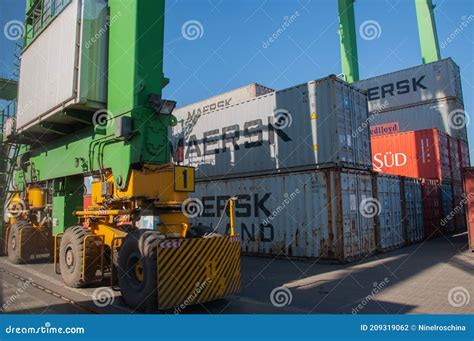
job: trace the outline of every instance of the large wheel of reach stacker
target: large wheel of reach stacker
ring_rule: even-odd
[[[84,239],[92,233],[87,229],[81,226],[76,226],[67,229],[61,239],[59,254],[59,265],[62,278],[65,284],[74,288],[81,287],[95,280],[97,271],[99,267],[100,261],[99,247],[95,238]]]
[[[140,311],[150,311],[156,309],[157,305],[157,249],[159,241],[164,238],[155,231],[145,230],[137,230],[128,234],[124,240],[119,252],[118,267],[118,278],[123,300],[133,309]]]
[[[17,221],[11,225],[9,232],[8,239],[7,252],[9,261],[14,264],[21,264],[27,262],[30,258],[35,246],[34,238],[35,234],[35,230],[25,221]]]

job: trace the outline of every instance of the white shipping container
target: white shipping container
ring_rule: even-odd
[[[21,63],[19,87],[19,96],[16,123],[19,132],[30,128],[38,123],[68,108],[94,110],[105,107],[106,99],[106,86],[107,63],[108,35],[102,32],[107,26],[108,7],[106,0],[94,0],[88,1],[72,0],[62,11],[34,40],[25,50],[21,57]]]
[[[370,172],[343,169],[322,170],[207,182],[196,183],[196,192],[191,195],[202,201],[203,213],[192,221],[193,226],[209,226],[221,233],[228,233],[229,228],[228,219],[224,212],[225,202],[231,196],[237,196],[235,208],[236,231],[241,237],[242,252],[253,254],[328,259],[344,262],[358,259],[375,251],[374,218],[361,216],[360,207],[364,200],[373,196]],[[222,224],[218,224],[223,215]]]
[[[404,237],[403,216],[401,202],[402,204],[401,189],[401,178],[397,176],[378,174],[374,179],[374,190],[380,205],[378,215],[376,216],[377,230],[376,236],[377,246],[380,251],[386,251],[402,247],[405,243]]]
[[[368,92],[369,110],[371,113],[399,109],[408,106],[431,102],[441,99],[453,99],[462,104],[463,100],[460,71],[458,67],[450,57],[443,60],[410,68],[387,74],[367,79],[354,83],[354,85]]]
[[[202,179],[266,172],[277,172],[298,167],[313,167],[317,165],[338,165],[355,166],[366,169],[371,169],[371,155],[366,94],[333,76],[326,78],[272,93],[216,111],[199,115],[178,115],[178,125],[173,128],[173,145],[175,151],[183,145],[184,153],[184,164],[197,167],[197,178]]]
[[[399,130],[394,132],[404,132],[431,129],[435,128],[446,133],[451,136],[457,139],[461,139],[467,142],[467,137],[466,120],[463,113],[464,109],[457,101],[448,99],[435,102],[408,107],[396,110],[388,111],[371,116],[370,122],[371,126],[376,126],[388,124],[394,125],[396,124]],[[461,117],[456,114],[459,113]]]
[[[275,90],[256,83],[252,83],[230,91],[220,94],[216,96],[175,109],[173,114],[177,117],[183,117],[206,114],[250,99],[274,92]]]

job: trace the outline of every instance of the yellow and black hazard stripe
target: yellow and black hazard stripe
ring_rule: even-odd
[[[191,239],[176,241],[163,241],[158,246],[158,305],[160,309],[165,309],[192,305],[218,299],[239,292],[241,279],[240,260],[240,237],[222,237]]]

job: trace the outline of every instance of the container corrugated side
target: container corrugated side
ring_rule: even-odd
[[[397,124],[400,132],[431,129],[435,128],[446,133],[455,138],[460,139],[467,140],[467,132],[465,124],[458,124],[463,121],[467,123],[466,118],[461,118],[464,114],[464,107],[454,100],[441,100],[438,102],[425,104],[394,110],[388,111],[371,116],[371,126],[377,126],[390,124],[391,125]],[[453,113],[459,112],[458,115]]]
[[[452,181],[461,183],[462,179],[462,174],[461,157],[459,153],[459,145],[457,140],[453,138],[448,136],[449,154],[450,165],[451,173],[451,177]]]
[[[276,92],[220,110],[208,114],[182,118],[173,130],[173,145],[175,151],[180,145],[184,146],[184,164],[197,167],[197,178],[223,177],[273,171],[279,172],[298,167],[304,167],[344,165],[366,169],[371,169],[371,154],[365,94],[334,77],[329,77]]]
[[[370,172],[352,170],[328,169],[314,171],[216,181],[197,182],[196,191],[192,196],[202,201],[204,209],[200,216],[192,220],[193,226],[205,225],[215,229],[223,213],[223,222],[217,229],[221,234],[229,230],[228,218],[224,213],[225,200],[231,196],[238,197],[235,207],[236,230],[241,237],[242,252],[253,254],[336,260],[340,262],[351,261],[375,252],[374,219],[364,217],[360,214],[359,207],[362,201],[373,196]]]
[[[435,179],[423,179],[422,189],[423,199],[423,209],[424,227],[424,231],[425,239],[430,239],[439,236],[440,232],[440,224],[443,217],[443,206],[441,196],[441,192],[440,181]]]
[[[451,217],[454,212],[454,204],[453,183],[450,181],[442,181],[440,186],[441,190],[442,211],[443,215],[440,224],[440,229],[442,233],[447,234],[451,233],[456,230],[455,221]]]
[[[406,69],[356,82],[355,85],[368,92],[369,112],[381,112],[403,108],[407,106],[420,104],[448,98],[454,99],[463,104],[460,70],[452,59],[448,58],[443,60]]]
[[[107,57],[108,35],[98,33],[107,26],[107,4],[100,0],[84,1],[72,0],[64,9],[25,50],[22,55],[21,61],[18,106],[16,122],[17,129],[21,131],[31,128],[41,121],[69,108],[88,110],[92,111],[105,107],[107,92],[107,84],[105,75],[107,74]],[[88,17],[83,17],[85,12]]]
[[[405,242],[408,244],[418,243],[424,240],[424,230],[423,207],[422,181],[419,179],[408,178],[404,177],[401,184],[402,206]]]
[[[467,202],[466,200],[467,196],[465,195],[462,182],[453,182],[453,193],[454,209],[453,209],[455,229],[457,231],[462,232],[466,231],[466,206]]]
[[[379,174],[374,177],[374,190],[377,198],[380,204],[380,209],[379,213],[375,218],[377,226],[376,229],[376,234],[377,246],[379,251],[387,251],[399,248],[405,245],[404,230],[402,208],[401,185],[401,177]]]
[[[468,236],[470,249],[474,252],[474,168],[466,168],[463,174],[463,187],[466,194],[466,219],[468,231]]]
[[[375,171],[386,174],[398,175],[415,178],[422,178],[443,179],[450,180],[452,176],[449,147],[448,136],[442,132],[432,129],[380,136],[376,136],[371,139],[373,158],[373,167]]]
[[[458,140],[458,145],[461,167],[463,168],[467,168],[471,166],[470,155],[468,142],[463,140]]]
[[[180,119],[184,119],[191,116],[209,113],[244,101],[270,93],[274,92],[275,90],[256,83],[252,83],[230,91],[223,93],[217,95],[176,109],[173,114]]]

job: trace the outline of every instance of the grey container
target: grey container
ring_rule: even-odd
[[[441,184],[441,191],[442,211],[443,215],[441,221],[441,225],[440,229],[442,233],[449,233],[453,232],[456,228],[455,219],[451,218],[455,215],[454,207],[454,202],[453,183],[450,181],[443,181]]]
[[[429,129],[435,128],[446,133],[455,138],[467,141],[467,130],[465,124],[458,125],[456,122],[467,122],[465,118],[462,118],[464,110],[463,106],[458,102],[452,99],[446,99],[435,102],[413,106],[391,111],[387,111],[371,116],[370,122],[371,126],[380,125],[390,123],[399,123],[400,132],[404,132]],[[461,115],[461,121],[456,121],[458,111]]]
[[[405,243],[402,207],[401,184],[401,178],[397,176],[385,175],[380,174],[374,177],[374,191],[380,205],[378,214],[375,219],[377,225],[376,234],[377,247],[379,251],[387,251],[402,247]]]
[[[366,94],[333,76],[319,80],[310,82],[269,94],[219,110],[206,114],[190,116],[177,116],[179,123],[173,130],[173,145],[175,151],[180,145],[184,145],[184,164],[196,167],[198,179],[220,178],[283,171],[297,167],[333,166],[337,165],[371,169],[371,151],[368,124]]]
[[[176,109],[174,115],[178,117],[183,117],[204,114],[211,112],[257,97],[274,92],[275,90],[256,83],[252,83],[230,91],[187,105]]]
[[[402,208],[404,225],[404,238],[406,244],[412,244],[420,242],[424,240],[424,228],[423,209],[422,186],[422,182],[420,179],[408,178],[402,178],[401,181]]]
[[[343,262],[359,259],[375,252],[375,227],[373,218],[361,216],[360,206],[364,199],[373,197],[370,172],[346,169],[326,169],[322,170],[217,181],[197,182],[196,191],[192,196],[202,201],[204,209],[202,215],[192,220],[193,226],[205,225],[211,227],[221,233],[229,232],[228,218],[224,212],[225,200],[231,196],[236,196],[236,229],[242,240],[242,251],[249,254],[281,256],[316,259],[326,259]],[[218,225],[222,215],[222,224]]]
[[[430,102],[434,102],[441,99],[456,99],[461,105],[463,102],[463,96],[462,92],[460,71],[458,67],[451,58],[447,58],[440,61],[422,65],[367,79],[354,83],[354,85],[368,91],[369,110],[371,113],[399,109],[409,106],[417,105]]]

